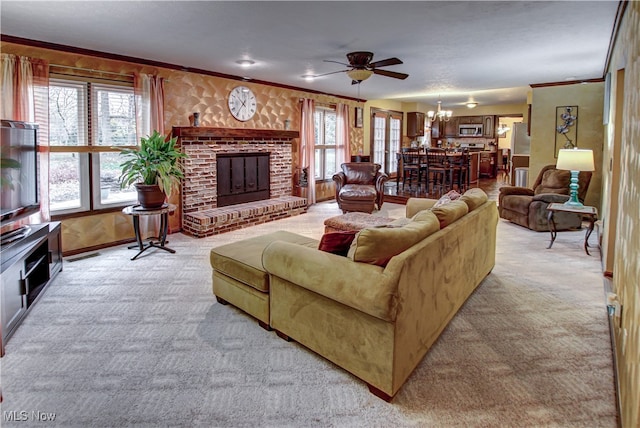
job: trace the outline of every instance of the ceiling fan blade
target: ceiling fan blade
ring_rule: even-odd
[[[386,66],[403,64],[403,63],[400,59],[393,57],[395,58],[390,58],[383,60],[377,61],[369,64],[369,67],[373,68],[382,67]]]
[[[345,70],[340,70],[326,73],[314,75],[314,79],[316,77],[321,77],[333,74],[347,72],[345,71],[349,71],[349,69]]]
[[[407,78],[409,75],[404,73],[395,72],[386,70],[372,69],[373,73],[385,76],[403,80]]]
[[[335,63],[349,67],[352,65],[343,62],[332,60],[323,60],[323,62],[328,62]]]

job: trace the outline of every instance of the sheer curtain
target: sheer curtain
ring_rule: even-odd
[[[49,153],[48,122],[49,114],[48,105],[49,63],[44,60],[3,53],[0,58],[0,90],[2,94],[0,117],[6,119],[29,122],[38,124],[39,166],[40,218],[31,218],[27,221],[49,221],[50,217],[49,206]]]
[[[315,102],[311,99],[304,99],[302,103],[302,110],[300,141],[299,165],[300,169],[304,168],[308,168],[308,189],[307,196],[308,204],[313,204],[316,202],[315,187],[315,149],[314,114]]]
[[[142,137],[150,136],[155,130],[164,136],[164,79],[154,75],[142,74],[134,73],[134,89],[136,101],[136,126],[138,143]],[[159,236],[160,222],[159,216],[141,216],[140,223],[141,230],[145,237],[154,236]],[[180,203],[173,199],[178,197],[173,193],[171,203]],[[169,233],[173,232],[169,229]]]
[[[134,78],[134,87],[136,98],[136,117],[137,135],[138,141],[143,137],[150,135],[155,130],[164,135],[164,79],[160,77],[152,75],[135,73]]]
[[[345,162],[350,162],[351,153],[350,152],[350,141],[349,134],[350,130],[349,123],[349,109],[348,105],[339,103],[336,107],[336,168],[337,172],[341,170],[340,165]]]

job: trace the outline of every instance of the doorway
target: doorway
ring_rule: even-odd
[[[501,115],[497,116],[495,131],[497,153],[496,160],[497,164],[496,171],[496,178],[500,181],[513,185],[515,184],[514,167],[528,167],[528,157],[526,157],[526,165],[523,164],[524,156],[529,154],[529,139],[527,126],[523,121],[523,115],[519,114],[514,114],[510,115]],[[514,154],[517,158],[515,164],[513,158]]]
[[[381,170],[391,177],[396,175],[398,165],[396,155],[400,151],[403,123],[403,113],[398,111],[394,111],[371,108],[371,131],[370,152],[372,156],[372,162],[377,163],[381,165]]]

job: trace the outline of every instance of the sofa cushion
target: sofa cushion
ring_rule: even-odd
[[[382,227],[397,228],[402,227],[408,224],[413,220],[405,217],[401,217],[392,221],[386,225],[382,226],[376,226],[378,227]]]
[[[423,239],[439,230],[439,221],[433,213],[427,211],[419,213],[421,216],[419,220],[414,220],[402,227],[394,228],[370,228],[361,230],[355,237],[348,252],[348,256],[352,261],[374,264],[380,266],[385,266],[392,257],[404,251]]]
[[[310,238],[285,231],[278,231],[271,233],[251,238],[213,248],[210,253],[210,262],[213,269],[243,283],[263,292],[269,292],[268,275],[265,271],[262,264],[262,252],[267,245],[275,241],[284,241],[314,248],[318,247],[318,241]]]
[[[438,206],[434,206],[431,210],[436,216],[439,220],[441,229],[446,227],[465,215],[469,212],[468,206],[464,201],[456,200],[443,205]]]
[[[478,188],[473,188],[466,191],[460,198],[460,200],[465,202],[469,208],[469,212],[474,210],[488,201],[488,198],[486,194],[482,189]]]
[[[411,219],[411,221],[419,221],[417,222],[426,221],[430,221],[433,217],[434,213],[432,212],[430,207],[430,209],[425,209],[417,212]]]
[[[502,205],[503,210],[511,211],[527,216],[529,212],[529,208],[533,198],[532,196],[522,195],[510,195],[509,197],[503,198]]]
[[[347,255],[351,244],[357,232],[358,231],[354,230],[352,231],[342,231],[326,233],[321,238],[318,248],[319,250],[343,256]]]
[[[340,199],[347,199],[353,201],[374,201],[377,195],[375,187],[370,185],[352,184],[347,184],[339,191],[339,195]]]

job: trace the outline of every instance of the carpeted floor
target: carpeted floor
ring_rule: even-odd
[[[122,426],[317,427],[367,426],[376,427],[498,427],[616,427],[612,362],[598,250],[587,256],[582,247],[583,231],[560,233],[552,249],[546,250],[549,237],[500,220],[496,266],[444,332],[390,405],[370,394],[364,383],[296,343],[288,343],[259,327],[256,321],[235,308],[217,304],[211,290],[211,270],[208,257],[212,247],[281,228],[317,238],[322,235],[322,220],[340,212],[334,202],[317,204],[307,214],[209,238],[196,239],[180,234],[171,235],[169,246],[178,251],[175,255],[158,250],[149,251],[135,261],[128,260],[136,252],[123,246],[102,250],[92,256],[65,261],[64,269],[7,344],[1,372],[3,426],[11,426],[118,427]],[[404,213],[404,206],[386,203],[381,215],[400,218]],[[36,422],[38,413],[56,415],[53,422]],[[25,422],[10,422],[24,416]]]

